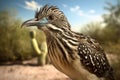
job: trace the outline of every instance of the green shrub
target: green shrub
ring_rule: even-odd
[[[104,46],[106,51],[111,54],[112,54],[112,58],[113,58],[111,62],[112,62],[112,65],[114,69],[114,71],[115,75],[114,73],[116,80],[119,80],[120,78],[120,56],[119,58],[120,54],[120,40],[116,43],[109,42],[107,45]]]
[[[4,61],[11,61],[20,60],[29,59],[35,56],[37,56],[37,53],[36,55],[31,45],[30,38],[29,34],[30,30],[29,28],[22,28],[20,27],[22,23],[22,22],[18,17],[17,19],[15,15],[17,14],[14,15],[14,11],[6,10],[5,11],[1,11],[0,14],[0,63]],[[33,29],[37,31],[37,39],[39,43],[43,41],[44,39],[45,41],[44,33],[39,30],[39,31],[33,28]]]

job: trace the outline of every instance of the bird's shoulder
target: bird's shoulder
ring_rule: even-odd
[[[85,35],[81,33],[75,33],[78,35],[76,36],[78,39],[80,44],[78,45],[83,44],[87,45],[96,50],[101,52],[105,52],[104,51],[102,47],[99,42],[95,39],[94,39],[87,35]]]

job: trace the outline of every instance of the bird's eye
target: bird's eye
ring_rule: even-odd
[[[48,16],[49,21],[50,20],[54,20],[54,18],[51,14],[50,16]]]

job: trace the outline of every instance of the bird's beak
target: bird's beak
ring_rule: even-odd
[[[30,26],[38,26],[36,25],[40,22],[36,20],[38,19],[35,18],[33,19],[31,19],[24,22],[23,23],[21,26],[21,27],[25,26],[29,27]]]
[[[42,26],[48,23],[49,22],[45,19],[47,18],[40,19],[42,20],[37,20],[37,18],[33,18],[35,19],[31,19],[24,22],[23,23],[21,26],[21,27],[25,26],[29,27],[30,26]]]

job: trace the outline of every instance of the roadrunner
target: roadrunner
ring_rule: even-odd
[[[23,23],[22,26],[24,25],[29,26],[37,26],[39,30],[40,29],[43,30],[46,35],[47,39],[48,53],[48,55],[52,63],[58,70],[62,72],[68,76],[73,80],[114,80],[113,75],[113,71],[107,59],[104,51],[97,41],[89,37],[79,33],[73,32],[69,23],[63,12],[58,8],[55,6],[51,6],[45,5],[45,6],[41,8],[42,9],[36,11],[35,18],[33,19],[28,20]]]

